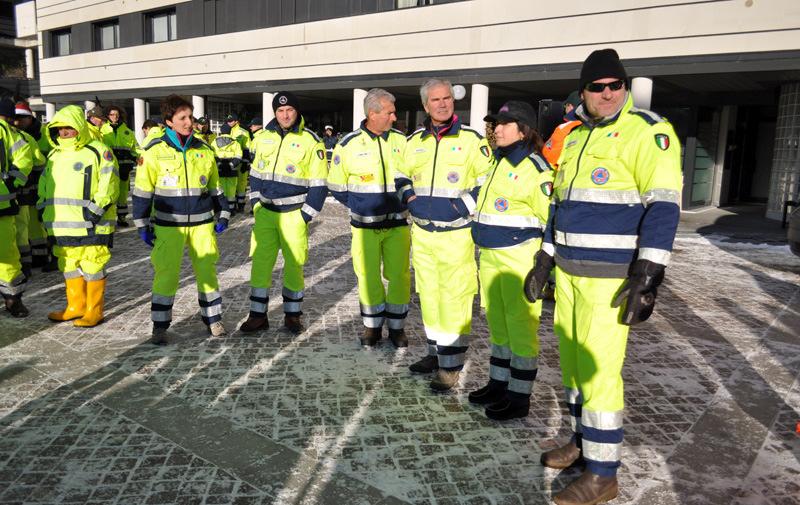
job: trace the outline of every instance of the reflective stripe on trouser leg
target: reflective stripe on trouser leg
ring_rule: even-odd
[[[32,262],[31,251],[31,247],[29,241],[29,215],[28,208],[31,206],[21,206],[15,218],[16,243],[20,254],[20,260],[21,266],[30,267]]]
[[[307,260],[308,252],[308,228],[299,209],[285,213],[280,213],[278,217],[278,229],[281,249],[284,259],[284,273],[283,284],[284,312],[288,315],[302,315],[301,307],[304,294],[304,277],[303,268]]]
[[[587,461],[587,470],[600,475],[614,475],[619,465],[620,446],[622,439],[622,412],[624,407],[622,371],[629,327],[619,323],[620,308],[611,308],[611,302],[621,286],[623,279],[608,279],[571,276],[556,267],[556,308],[554,322],[554,329],[559,338],[559,346],[564,384],[566,388],[579,390],[582,398],[581,419],[584,457]],[[589,415],[594,415],[597,419],[586,421]],[[594,423],[593,430],[589,430],[590,423]]]
[[[419,295],[423,321],[429,340],[435,340],[440,360],[440,367],[457,370],[462,368],[471,326],[473,298],[478,287],[474,254],[474,247],[469,228],[436,233],[425,231],[414,224],[412,231],[413,254],[412,259],[415,271],[416,288]]]
[[[128,213],[128,198],[130,186],[130,179],[128,180],[119,180],[119,193],[116,204],[118,218],[124,218]]]
[[[565,387],[565,400],[567,405],[570,418],[570,425],[573,432],[578,437],[582,432],[582,397],[579,390]]]
[[[532,392],[534,383],[537,373],[537,357],[524,357],[513,354],[510,361],[510,378],[508,387],[508,391],[519,396],[530,396]]]
[[[171,322],[172,316],[172,309],[174,301],[174,296],[164,296],[153,293],[151,297],[151,318],[155,328],[168,328]]]
[[[53,247],[53,253],[58,259],[59,268],[64,274],[65,278],[71,278],[81,275],[88,281],[103,280],[106,276],[106,272],[105,267],[111,259],[111,253],[109,247],[101,245],[77,246],[56,246]]]
[[[251,287],[250,298],[250,317],[254,317],[258,318],[265,317],[268,308],[269,294],[269,288],[259,288]]]
[[[219,252],[212,222],[200,225],[188,227],[187,232],[188,249],[195,276],[201,314],[201,318],[206,325],[221,320],[222,308],[222,302],[219,292],[219,285],[216,270],[216,264],[219,258]]]
[[[247,165],[248,170],[244,170],[240,172],[237,178],[237,183],[235,191],[236,197],[236,202],[239,204],[243,204],[246,202],[247,188],[249,177],[249,165]]]
[[[25,281],[25,277],[22,273],[19,250],[16,244],[16,221],[15,216],[0,216],[0,292],[6,297],[15,295],[21,293],[24,289]]]
[[[402,226],[384,230],[382,234],[381,249],[383,268],[383,276],[387,282],[385,318],[388,328],[397,330],[404,328],[410,300],[410,230],[408,226]]]
[[[511,352],[510,348],[504,345],[496,344],[493,340],[491,346],[490,369],[489,376],[493,379],[502,382],[508,382],[510,377],[510,370]]]
[[[203,322],[207,325],[221,320],[222,310],[222,301],[220,293],[216,291],[205,293],[198,293],[198,301],[200,306],[201,318]]]
[[[357,281],[361,317],[365,326],[369,328],[382,328],[385,306],[385,293],[381,273],[381,254],[380,243],[382,230],[357,228],[351,226],[351,249],[352,265]]]
[[[156,239],[151,254],[151,263],[154,269],[152,288],[152,296],[151,317],[155,327],[168,328],[171,321],[171,309],[178,286],[184,247],[188,239],[188,227],[167,227],[156,225],[155,230]]]
[[[220,186],[226,199],[228,203],[229,207],[234,208],[232,207],[236,202],[236,190],[238,182],[238,177],[220,177]]]
[[[29,215],[28,224],[28,237],[31,248],[32,257],[40,257],[44,258],[48,255],[47,238],[47,234],[39,219],[35,206],[26,206]]]

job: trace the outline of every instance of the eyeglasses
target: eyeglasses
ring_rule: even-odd
[[[595,82],[587,83],[584,88],[587,91],[594,93],[600,93],[604,91],[607,86],[611,91],[617,91],[621,89],[625,84],[625,80],[617,80],[607,83],[599,83]]]

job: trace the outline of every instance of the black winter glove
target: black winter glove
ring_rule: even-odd
[[[648,260],[641,259],[634,262],[630,270],[629,276],[624,282],[612,304],[612,307],[619,307],[625,302],[620,319],[622,324],[632,326],[645,321],[650,317],[653,311],[657,294],[657,287],[663,282],[665,266]]]
[[[543,250],[539,250],[534,257],[534,267],[530,270],[526,276],[523,287],[525,296],[528,301],[533,303],[541,297],[550,275],[551,270],[554,268],[555,264],[554,258],[548,254]]]

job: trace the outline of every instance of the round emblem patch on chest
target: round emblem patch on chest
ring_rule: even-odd
[[[208,180],[206,176],[204,175],[202,175],[199,177],[199,181],[202,186],[204,186],[207,184]]]
[[[294,165],[290,164],[286,166],[286,171],[289,173],[294,173],[296,172],[296,168]]]
[[[333,157],[333,161],[334,165],[339,165],[341,161],[341,159],[339,155],[338,154]]]
[[[82,162],[77,162],[73,165],[73,169],[76,171],[80,171],[82,170],[84,166]]]
[[[509,207],[509,202],[506,198],[502,197],[500,197],[495,200],[494,205],[495,209],[500,212],[505,212]]]
[[[447,173],[447,178],[448,182],[452,183],[456,183],[459,181],[460,177],[458,173],[454,171]]]
[[[610,175],[607,169],[602,167],[597,167],[599,168],[594,169],[591,174],[591,178],[592,182],[598,185],[602,185],[608,182]]]

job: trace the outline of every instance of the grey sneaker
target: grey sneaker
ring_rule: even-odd
[[[227,332],[224,326],[221,321],[217,321],[212,323],[207,327],[211,335],[215,337],[219,337],[226,336]]]

